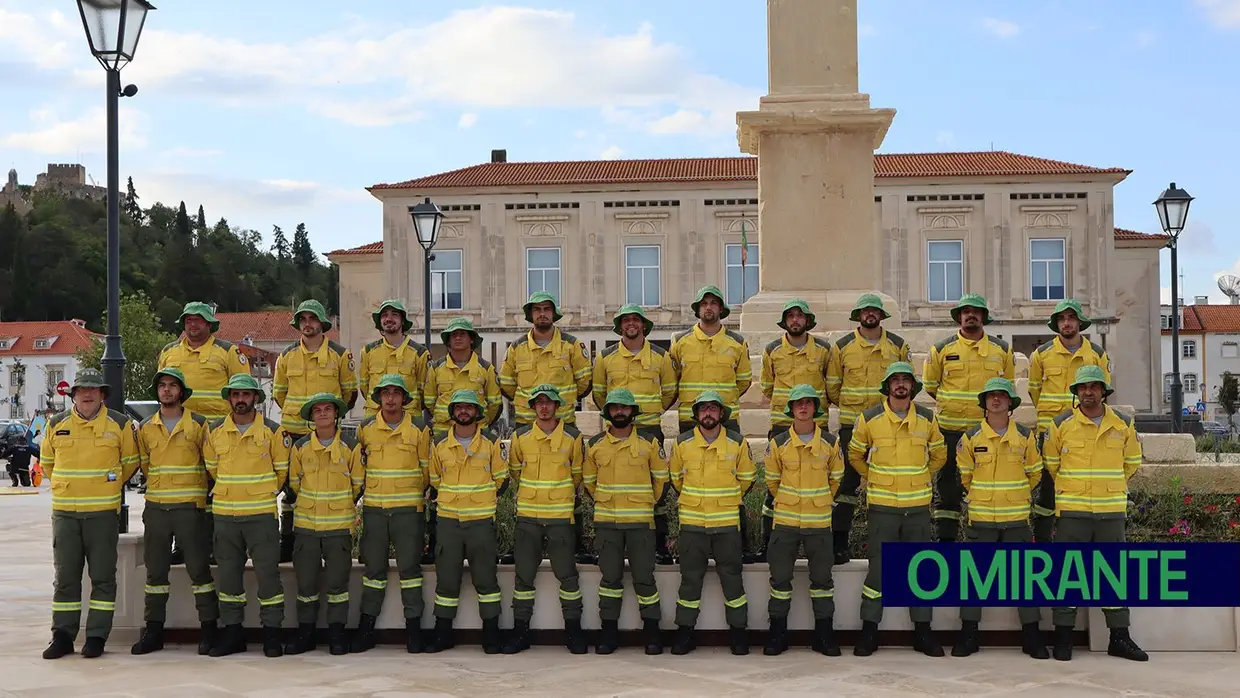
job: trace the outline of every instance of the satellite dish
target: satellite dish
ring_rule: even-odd
[[[1236,275],[1228,274],[1220,277],[1217,282],[1220,290],[1231,299],[1231,304],[1235,305],[1240,304],[1240,279]]]

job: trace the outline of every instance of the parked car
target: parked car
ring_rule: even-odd
[[[1227,425],[1217,421],[1203,420],[1201,423],[1204,434],[1213,436],[1226,437],[1229,435],[1229,430]]]
[[[7,423],[0,424],[0,453],[4,452],[19,436],[23,436],[27,433],[27,429],[26,425],[20,422],[6,419]]]

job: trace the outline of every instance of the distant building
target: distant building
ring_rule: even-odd
[[[36,183],[32,186],[24,186],[19,183],[17,170],[13,169],[9,170],[5,186],[0,192],[0,209],[11,203],[20,214],[26,214],[31,208],[29,197],[32,192],[47,191],[57,193],[65,197],[100,201],[106,201],[107,192],[106,187],[96,185],[88,177],[85,166],[80,164],[52,164],[47,165],[47,171],[36,176]]]
[[[31,322],[0,322],[0,414],[7,418],[27,420],[36,412],[49,407],[58,411],[65,409],[69,398],[56,394],[56,386],[62,381],[72,383],[79,367],[76,356],[79,351],[90,347],[92,342],[101,341],[103,337],[86,329],[84,321],[75,319],[63,321]]]
[[[1200,402],[1205,406],[1203,418],[1226,422],[1227,417],[1216,399],[1223,374],[1229,372],[1240,377],[1240,305],[1210,305],[1207,297],[1199,297],[1194,304],[1181,307],[1181,319],[1179,333],[1180,371],[1184,407],[1196,412]],[[1178,350],[1171,344],[1171,307],[1165,304],[1161,309],[1163,396],[1164,406],[1170,406],[1172,373],[1172,352]]]

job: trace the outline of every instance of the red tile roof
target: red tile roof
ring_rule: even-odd
[[[382,183],[369,187],[371,191],[384,189],[525,186],[676,182],[704,182],[753,181],[757,179],[757,157],[737,157],[486,163],[397,183]],[[875,173],[877,178],[1067,175],[1072,174],[1131,174],[1130,170],[1119,168],[1098,168],[1001,151],[889,154],[875,154]]]
[[[1141,232],[1128,229],[1115,228],[1115,240],[1170,240],[1170,235],[1163,233],[1153,233],[1155,234]]]
[[[330,255],[356,255],[378,253],[382,253],[383,245],[383,241],[378,241],[354,248],[340,249],[327,253]]]
[[[1195,305],[1189,306],[1181,306],[1181,319],[1179,329],[1179,333],[1184,334],[1203,334],[1205,330],[1199,317],[1196,311],[1205,306]],[[1162,329],[1160,334],[1167,335],[1171,335],[1171,329]]]
[[[0,322],[0,341],[7,341],[7,348],[0,350],[0,357],[9,356],[67,356],[89,347],[92,341],[101,341],[103,337],[86,329],[84,321],[78,320],[62,321],[20,322]],[[53,340],[47,348],[35,349],[35,342],[40,339]]]
[[[1240,305],[1195,305],[1184,308],[1193,311],[1200,326],[1205,332],[1240,333]]]
[[[216,316],[220,323],[220,327],[216,334],[219,338],[238,344],[243,343],[248,336],[251,342],[278,342],[290,344],[299,340],[301,336],[297,330],[290,326],[291,310],[237,313],[217,313]],[[326,334],[330,340],[339,342],[339,323],[335,323],[332,329]]]

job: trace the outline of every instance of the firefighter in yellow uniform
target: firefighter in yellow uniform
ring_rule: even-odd
[[[74,407],[53,417],[48,424],[41,451],[41,468],[51,481],[52,539],[55,574],[52,604],[52,639],[42,658],[57,659],[71,653],[81,623],[83,570],[89,573],[91,588],[86,624],[86,640],[80,654],[90,659],[101,656],[112,628],[116,599],[116,573],[122,487],[140,466],[134,423],[127,416],[107,409],[103,404],[110,391],[99,370],[85,369],[78,372],[69,393]]]
[[[1128,482],[1142,463],[1142,447],[1131,417],[1115,411],[1104,402],[1113,391],[1101,366],[1084,366],[1078,369],[1069,388],[1077,405],[1053,419],[1043,447],[1044,462],[1055,483],[1057,522],[1054,541],[1069,543],[1123,543],[1126,538],[1127,496]],[[1148,661],[1148,656],[1129,635],[1130,616],[1128,608],[1102,608],[1110,636],[1107,654],[1136,661]],[[1068,661],[1072,658],[1073,634],[1077,613],[1077,608],[1065,607],[1053,610],[1055,630],[1053,655],[1056,660]]]
[[[423,407],[422,385],[424,385],[430,356],[428,347],[424,347],[407,335],[413,324],[402,302],[398,300],[385,300],[372,315],[373,323],[382,336],[364,347],[360,360],[358,386],[360,396],[365,400],[364,417],[371,417],[378,413],[380,407],[372,398],[371,393],[383,377],[391,374],[400,375],[410,389],[412,399],[404,409],[412,415],[420,417]]]
[[[855,330],[836,341],[830,360],[826,382],[829,401],[839,408],[839,443],[845,466],[845,473],[836,499],[833,520],[833,552],[836,565],[850,561],[850,533],[856,507],[860,503],[859,492],[861,480],[857,470],[849,463],[849,446],[855,424],[861,413],[882,403],[883,397],[879,390],[888,367],[896,361],[910,362],[910,349],[902,337],[883,328],[881,322],[891,317],[877,294],[864,294],[858,298],[849,319],[859,324]]]
[[[932,346],[924,365],[923,378],[926,392],[936,399],[938,408],[936,419],[946,441],[947,461],[936,479],[939,500],[933,514],[937,537],[940,542],[954,542],[958,541],[963,494],[956,462],[957,446],[965,431],[981,422],[983,411],[978,406],[976,396],[990,378],[998,377],[1015,380],[1014,356],[1008,343],[985,332],[984,327],[992,321],[985,299],[977,294],[965,294],[951,310],[952,319],[960,326],[958,332]]]
[[[1047,324],[1057,337],[1038,347],[1030,357],[1028,388],[1030,396],[1037,409],[1039,438],[1044,441],[1053,419],[1073,406],[1073,396],[1068,386],[1081,366],[1100,366],[1107,381],[1111,381],[1111,360],[1101,346],[1084,338],[1081,333],[1091,326],[1091,320],[1085,315],[1081,306],[1074,298],[1058,302]],[[1046,542],[1051,540],[1054,526],[1055,494],[1053,479],[1045,472],[1037,490],[1033,508],[1035,541]]]
[[[867,483],[867,523],[869,567],[862,591],[861,610],[862,628],[861,635],[854,647],[854,656],[869,656],[878,650],[878,625],[882,619],[882,547],[884,543],[905,542],[931,542],[932,526],[930,509],[933,475],[942,468],[947,457],[943,436],[931,409],[914,405],[913,400],[922,387],[910,363],[896,362],[889,366],[880,389],[885,402],[863,412],[856,423],[850,446],[850,461]],[[943,649],[931,630],[932,608],[915,606],[908,611],[915,628],[913,649],[933,658],[944,656]]]
[[[165,346],[160,353],[157,369],[176,368],[184,374],[187,387],[194,393],[184,407],[194,413],[205,417],[216,424],[230,413],[228,402],[220,398],[220,392],[233,374],[251,372],[246,358],[233,344],[214,336],[220,325],[209,304],[197,301],[186,304],[177,322],[178,329],[183,333],[181,338]]]
[[[1022,403],[1011,381],[1003,378],[991,378],[978,395],[978,402],[985,412],[984,421],[966,431],[959,443],[957,460],[968,506],[965,538],[967,542],[996,543],[1032,543],[1028,503],[1042,475],[1043,468],[1035,431],[1013,421],[1010,414]],[[981,606],[965,606],[960,609],[962,628],[960,636],[952,650],[952,657],[970,656],[980,650],[979,624],[982,613]],[[1022,648],[1025,654],[1038,659],[1050,658],[1039,629],[1040,611],[1035,607],[1018,607],[1018,616],[1022,625]]]

